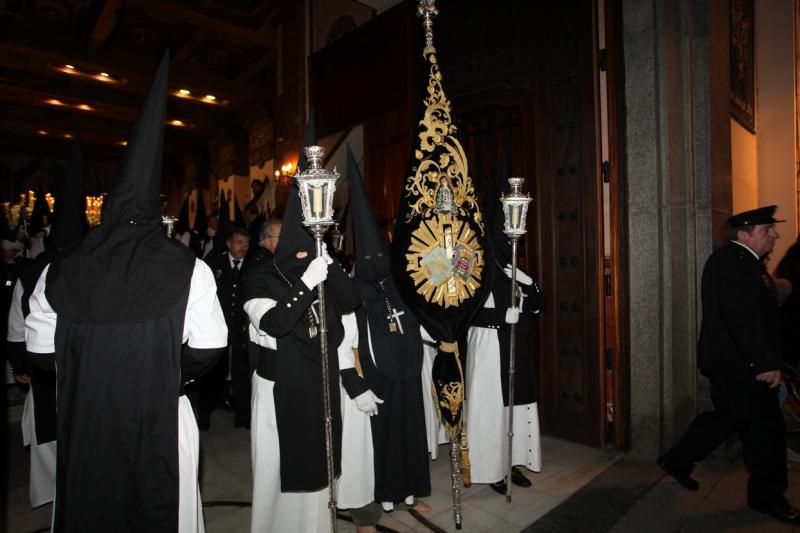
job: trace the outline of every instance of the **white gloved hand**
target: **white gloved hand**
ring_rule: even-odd
[[[509,307],[506,312],[505,319],[506,324],[514,324],[518,323],[519,319],[520,310],[516,307]]]
[[[384,402],[374,394],[370,389],[355,398],[354,400],[358,409],[364,413],[370,416],[376,415],[378,412],[378,405]]]
[[[524,285],[529,286],[533,284],[533,279],[524,272],[521,269],[517,268],[516,273],[516,281]],[[510,280],[512,274],[512,269],[509,263],[503,270]]]
[[[329,254],[327,248],[327,243],[323,242],[322,245],[322,257],[324,257],[328,265],[332,264],[334,262],[330,255]]]
[[[304,273],[301,277],[301,281],[308,287],[312,289],[322,282],[327,279],[328,268],[326,260],[323,256],[319,256],[311,261],[311,262]]]

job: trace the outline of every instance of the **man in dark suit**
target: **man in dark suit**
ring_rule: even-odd
[[[702,279],[702,297],[703,319],[699,343],[699,360],[702,371],[711,379],[711,398],[716,410],[700,414],[695,418],[679,442],[658,460],[658,465],[688,490],[699,490],[699,485],[691,476],[692,465],[710,453],[735,432],[739,434],[743,444],[745,461],[750,472],[747,489],[747,505],[755,510],[794,524],[800,524],[800,512],[788,503],[783,495],[787,487],[785,429],[777,394],[781,379],[779,367],[781,348],[779,313],[774,284],[762,261],[772,249],[779,235],[774,227],[776,206],[769,206],[738,214],[728,219],[728,244],[711,255],[704,268]]]
[[[217,293],[225,318],[228,329],[228,345],[227,356],[223,356],[214,368],[203,379],[200,389],[200,397],[198,409],[198,428],[204,431],[209,429],[211,413],[225,395],[226,379],[230,368],[231,386],[231,403],[235,411],[234,426],[248,428],[250,424],[250,392],[251,388],[247,350],[247,323],[240,294],[239,285],[240,273],[244,267],[250,240],[249,233],[244,228],[234,227],[229,232],[226,241],[227,252],[207,259],[208,264],[214,274],[217,285]]]

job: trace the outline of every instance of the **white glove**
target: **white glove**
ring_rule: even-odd
[[[319,284],[326,280],[328,271],[327,262],[323,256],[319,256],[311,261],[311,262],[304,273],[301,277],[301,280],[305,285],[311,289],[315,288]]]
[[[358,409],[364,413],[370,416],[376,415],[378,412],[378,405],[385,402],[376,396],[370,389],[355,398],[354,400]]]
[[[333,260],[329,254],[327,250],[327,243],[323,242],[322,245],[322,255],[325,259],[327,264],[329,265],[333,263]]]
[[[516,307],[509,307],[506,312],[505,319],[506,324],[514,324],[518,323],[519,319],[520,309]]]
[[[533,279],[524,272],[521,269],[517,268],[516,273],[516,281],[524,285],[529,286],[533,284]],[[512,269],[510,263],[503,270],[510,280],[512,274]]]

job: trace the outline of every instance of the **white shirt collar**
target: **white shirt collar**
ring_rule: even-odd
[[[229,259],[229,263],[232,269],[236,266],[235,265],[234,261],[236,261],[236,259],[232,256],[230,252],[228,252],[227,255]],[[239,266],[241,267],[243,260],[239,259]]]
[[[751,253],[756,259],[760,261],[761,259],[758,255],[757,253],[756,253],[746,245],[742,242],[735,240],[730,241],[732,242],[739,245],[743,247]]]

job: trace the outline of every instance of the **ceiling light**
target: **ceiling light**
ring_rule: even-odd
[[[121,146],[127,146],[128,142],[126,141],[120,141],[116,144],[119,144]]]
[[[61,101],[56,99],[46,99],[45,102],[52,105],[61,106],[65,104]]]
[[[184,126],[185,124],[181,120],[177,119],[172,119],[174,120],[169,121],[169,124],[176,126]]]
[[[77,106],[79,109],[87,111],[93,111],[93,108],[90,106],[86,104],[81,104]]]
[[[73,135],[69,133],[65,133],[64,135],[63,133],[63,137],[68,139],[72,139],[73,137]]]
[[[39,130],[36,132],[40,135],[46,135],[49,133],[45,130]]]
[[[180,89],[179,92],[180,95],[185,95],[187,96],[191,94],[191,91],[187,89]]]
[[[65,68],[70,70],[74,70],[75,68],[74,66],[70,64],[68,64],[64,65]]]
[[[108,73],[104,72],[100,72],[99,75],[106,78],[110,77],[110,75]]]
[[[215,101],[216,99],[217,98],[213,95],[208,94],[208,95],[205,96],[205,100],[206,99],[210,101]]]

